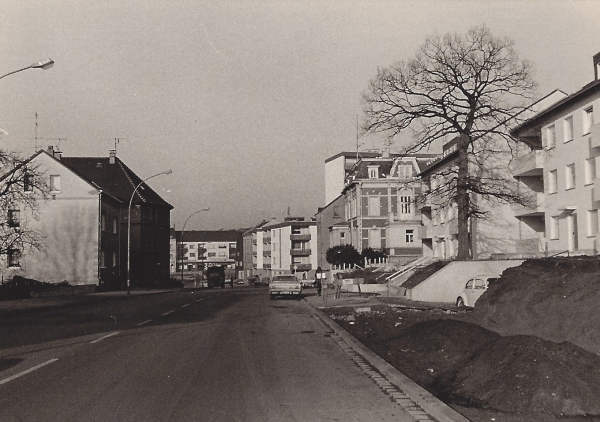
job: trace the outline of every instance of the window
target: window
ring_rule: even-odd
[[[117,220],[114,216],[113,219],[112,231],[115,235],[117,232],[117,226],[118,228]]]
[[[344,239],[345,237],[345,232],[341,232],[340,235],[340,239]]]
[[[551,239],[555,240],[559,238],[559,217],[551,217],[550,222],[550,239]]]
[[[20,226],[20,211],[16,209],[10,209],[8,212],[8,226],[12,227],[16,227]]]
[[[594,237],[598,231],[598,210],[589,210],[587,213],[587,236],[590,237]]]
[[[216,253],[214,252],[209,252],[208,255],[209,259],[211,257],[216,257]]]
[[[369,196],[368,199],[368,216],[380,216],[380,197],[378,196]]]
[[[573,140],[573,117],[572,116],[568,117],[564,120],[564,141],[565,143]]]
[[[556,193],[557,191],[557,170],[551,170],[550,172],[549,170],[548,185],[548,192],[551,193]]]
[[[410,214],[411,212],[411,196],[401,196],[399,197],[400,207],[400,214]]]
[[[195,253],[189,253],[189,257],[191,258],[195,258]]]
[[[20,259],[21,255],[20,250],[16,249],[12,248],[14,249],[9,249],[7,253],[8,257],[8,266],[11,267],[20,267]]]
[[[413,243],[414,241],[414,229],[407,229],[406,232],[405,237],[406,243]]]
[[[50,178],[50,191],[53,192],[60,192],[60,176],[58,175],[51,175]]]
[[[593,183],[593,182],[596,177],[596,163],[595,156],[591,158],[587,159],[584,164],[585,164],[585,184],[587,185]]]
[[[116,252],[113,252],[112,255],[112,267],[115,268],[116,268],[117,264],[117,256]]]
[[[102,250],[100,256],[100,264],[101,268],[105,268],[106,267],[105,262],[105,252],[106,251]]]
[[[106,230],[106,215],[107,214],[103,213],[101,215],[101,230],[104,231]]]
[[[189,245],[189,249],[195,249],[196,245],[192,243],[192,244]]]
[[[378,166],[376,167],[369,166],[368,169],[369,178],[378,178],[379,175],[378,170]]]
[[[550,149],[555,147],[555,127],[556,126],[552,125],[546,128],[546,149]]]
[[[402,179],[409,179],[413,177],[413,167],[411,164],[407,165],[408,164],[403,164],[398,166],[398,177]]]
[[[29,174],[25,174],[23,177],[23,183],[24,191],[28,192],[32,192],[33,190],[33,184],[34,180],[33,175]]]
[[[575,188],[576,182],[575,168],[575,164],[570,164],[566,166],[566,175],[565,188],[566,190]]]
[[[302,233],[302,229],[297,227],[293,228],[292,229],[292,234],[295,235],[301,235]]]
[[[583,121],[583,133],[584,135],[590,133],[594,122],[593,115],[593,107],[590,107],[584,110]]]

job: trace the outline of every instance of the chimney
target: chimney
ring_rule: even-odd
[[[50,145],[47,149],[47,152],[55,158],[59,160],[61,159],[62,153],[62,152]]]
[[[594,74],[595,80],[598,80],[600,75],[600,52],[593,56],[594,68]]]
[[[109,150],[109,164],[115,164],[116,160],[116,150]]]

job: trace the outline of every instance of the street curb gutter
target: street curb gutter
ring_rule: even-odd
[[[429,415],[433,417],[440,422],[469,422],[469,420],[435,397],[422,387],[407,377],[386,361],[365,346],[323,312],[312,305],[307,300],[302,301],[313,311],[313,315],[315,315],[331,328],[338,336],[382,374],[384,375],[389,382],[395,385],[403,391],[414,403],[418,405]]]

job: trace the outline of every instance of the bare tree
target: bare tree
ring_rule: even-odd
[[[536,86],[531,76],[531,64],[519,58],[510,39],[493,37],[487,27],[476,27],[461,35],[434,36],[427,39],[412,60],[399,62],[387,68],[380,68],[363,99],[365,115],[364,132],[371,134],[383,133],[387,135],[386,140],[390,145],[397,136],[408,129],[412,130],[413,140],[405,149],[405,153],[416,153],[445,140],[456,139],[457,157],[454,167],[446,169],[445,182],[436,189],[435,195],[450,204],[455,202],[458,207],[458,259],[469,259],[469,244],[468,223],[470,217],[479,218],[485,213],[474,201],[470,201],[470,192],[485,198],[507,203],[515,202],[524,204],[527,200],[516,190],[516,182],[506,177],[506,165],[499,155],[510,151],[509,125],[517,124],[522,113],[532,101]]]
[[[43,237],[40,231],[35,229],[31,219],[37,220],[39,216],[39,201],[47,199],[49,190],[45,175],[31,159],[23,159],[14,153],[0,150],[0,255],[8,255],[17,262],[21,255],[30,249],[43,250]]]

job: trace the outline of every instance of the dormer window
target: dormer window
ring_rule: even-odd
[[[368,166],[368,175],[369,179],[375,179],[379,178],[379,166]]]

